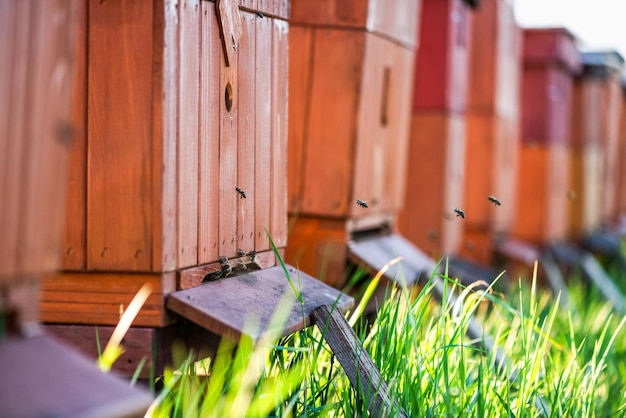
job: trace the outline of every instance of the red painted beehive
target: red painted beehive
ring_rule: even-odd
[[[606,224],[616,221],[617,210],[619,123],[619,116],[621,101],[621,85],[620,72],[623,65],[623,58],[615,52],[587,52],[582,54],[584,64],[582,74],[575,79],[572,121],[572,171],[570,180],[572,201],[569,227],[572,238],[581,238]]]
[[[399,217],[399,228],[404,235],[429,255],[438,258],[443,254],[457,252],[462,236],[462,223],[454,217],[453,209],[462,205],[463,195],[466,124],[468,65],[470,37],[471,13],[463,0],[423,0],[419,36],[420,42],[415,73],[409,152],[410,168],[407,173],[405,204]]]
[[[287,260],[295,262],[304,270],[334,284],[339,284],[346,262],[346,244],[357,231],[394,227],[396,214],[402,205],[404,189],[412,78],[420,0],[366,1],[331,0],[319,2],[293,0],[290,27],[289,192],[289,210],[296,219],[289,236]],[[367,209],[356,204],[357,199],[367,202]]]
[[[265,229],[270,233],[279,249],[286,244],[287,213],[286,150],[287,139],[288,1],[240,1],[241,9],[232,1],[211,2],[196,0],[172,0],[104,2],[90,1],[80,23],[82,44],[78,47],[78,77],[73,120],[78,134],[71,153],[62,271],[44,282],[41,300],[42,320],[49,324],[115,325],[134,294],[145,283],[151,283],[153,292],[133,323],[138,326],[127,335],[128,345],[151,356],[153,344],[162,344],[173,320],[164,305],[168,293],[200,284],[208,271],[220,270],[220,256],[237,263],[254,259],[263,268],[276,264]],[[69,338],[79,339],[81,334],[94,335],[93,328],[48,327]],[[101,326],[102,336],[111,330]],[[136,364],[125,365],[132,373]]]
[[[521,57],[521,42],[520,30],[514,19],[512,2],[505,0],[483,2],[473,17],[468,99],[466,156],[465,163],[464,204],[462,208],[466,215],[461,253],[465,258],[490,265],[494,241],[502,238],[511,228],[515,212],[515,183],[518,164],[519,124]],[[489,195],[497,198],[503,206],[496,206],[488,200]]]
[[[539,245],[567,238],[569,203],[568,199],[571,137],[571,118],[573,78],[581,69],[580,54],[576,48],[574,36],[564,28],[526,29],[524,35],[522,90],[522,140],[520,146],[520,172],[517,185],[517,207],[513,237]]]

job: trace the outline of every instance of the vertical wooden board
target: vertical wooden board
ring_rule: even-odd
[[[254,231],[256,194],[255,187],[255,172],[256,114],[255,110],[256,104],[255,100],[256,94],[256,34],[255,13],[241,13],[243,34],[239,44],[238,53],[238,89],[237,94],[239,118],[238,123],[238,175],[237,186],[245,192],[246,198],[237,198],[237,248],[247,252],[254,248]]]
[[[257,0],[256,6],[256,10],[260,11],[262,13],[270,15],[274,15],[275,14],[274,9],[274,0]]]
[[[310,99],[311,89],[312,66],[313,36],[314,29],[305,26],[291,25],[289,36],[289,93],[290,99],[289,103],[288,150],[288,208],[291,213],[299,213],[302,208],[302,186],[304,174],[305,157],[303,151],[307,140],[306,133],[308,129],[308,104]]]
[[[466,162],[466,158],[468,146],[466,143],[467,137],[466,120],[463,115],[456,114],[446,114],[445,117],[448,118],[448,132],[446,144],[445,157],[445,172],[444,176],[446,182],[444,188],[444,213],[445,221],[442,230],[442,254],[453,254],[459,251],[462,241],[464,222],[454,214],[453,209],[459,206],[461,202],[465,201],[465,180],[467,173]],[[454,221],[449,221],[451,217]]]
[[[287,146],[288,124],[288,103],[289,45],[288,41],[289,31],[288,21],[273,19],[272,44],[272,93],[271,156],[271,208],[270,233],[277,247],[285,247],[287,240]]]
[[[239,6],[250,10],[257,10],[257,0],[239,0]]]
[[[21,168],[25,134],[23,122],[26,108],[25,101],[27,83],[30,27],[29,19],[32,2],[21,2],[3,1],[0,5],[0,29],[2,36],[0,40],[0,66],[3,75],[0,79],[0,122],[0,142],[0,162],[0,190],[2,190],[3,203],[0,207],[0,229],[4,238],[0,241],[0,279],[12,279],[16,271],[17,251],[20,213],[19,206],[20,201],[19,197],[22,184]]]
[[[76,17],[70,4],[57,1],[38,5],[31,16],[32,45],[30,67],[34,70],[30,73],[29,90],[26,103],[29,113],[26,124],[28,159],[22,172],[27,182],[20,192],[22,200],[21,212],[25,222],[21,225],[20,240],[19,267],[22,273],[40,273],[58,268],[59,251],[64,203],[66,155],[71,138],[70,111],[70,96],[72,79],[71,64],[73,49],[73,31]]]
[[[455,23],[451,26],[450,38],[448,40],[448,48],[450,48],[450,60],[447,71],[446,102],[451,110],[462,113],[466,113],[469,87],[468,83],[469,75],[471,27],[474,13],[467,6],[464,2],[452,1],[452,16],[451,20]]]
[[[291,0],[275,0],[279,2],[279,5],[277,13],[278,17],[279,17],[286,20],[290,20],[291,16]]]
[[[238,160],[237,153],[238,147],[237,143],[238,137],[238,107],[237,60],[226,67],[225,55],[221,53],[220,90],[220,123],[219,146],[219,204],[218,251],[219,255],[229,258],[235,256],[237,251],[237,207],[240,196],[236,191],[238,179]]]
[[[496,69],[495,64],[496,43],[498,34],[496,23],[497,9],[499,1],[482,2],[480,9],[475,12],[473,18],[471,36],[468,99],[468,107],[471,112],[488,112],[493,111],[494,107]]]
[[[493,119],[493,144],[492,148],[493,158],[492,175],[489,184],[489,193],[483,197],[489,208],[490,227],[496,232],[507,232],[511,227],[515,214],[515,203],[516,197],[515,188],[517,173],[519,149],[519,132],[517,120],[510,120],[500,117]],[[502,202],[506,203],[506,209],[496,207],[486,199],[491,195],[495,196]]]
[[[411,49],[415,48],[419,42],[418,38],[419,30],[421,0],[370,0],[367,21],[367,28],[371,31],[382,34],[393,39]]]
[[[546,239],[550,242],[567,240],[568,231],[569,209],[569,200],[567,199],[569,184],[571,167],[570,156],[570,147],[566,144],[557,142],[549,145],[547,182],[546,186],[548,190],[546,214],[544,218],[546,225],[545,229]],[[524,208],[524,201],[520,204],[516,204],[518,208]],[[519,216],[519,212],[515,212],[515,217]],[[519,175],[516,177],[523,177]]]
[[[177,184],[178,224],[177,228],[178,238],[178,268],[196,265],[198,260],[197,252],[198,238],[198,174],[199,166],[198,149],[199,126],[200,52],[201,47],[200,24],[201,15],[200,8],[200,0],[181,0],[180,9],[180,57],[179,68],[180,72],[179,97],[179,128],[177,158]]]
[[[313,2],[309,0],[291,0],[291,23],[302,23],[316,25],[328,25],[330,20],[329,11],[331,10],[331,6],[334,4],[334,0],[321,0]]]
[[[306,134],[307,141],[304,148],[305,164],[302,213],[332,216],[344,216],[348,214],[352,204],[353,158],[359,97],[361,90],[361,75],[364,52],[364,34],[359,32],[328,29],[319,29],[314,32],[314,50],[308,127]]]
[[[177,266],[177,165],[179,70],[179,29],[178,0],[156,0],[154,5],[153,46],[154,53],[152,80],[152,161],[155,162],[152,167],[152,267],[152,272],[173,271]]]
[[[79,0],[78,23],[76,30],[75,55],[73,66],[74,77],[72,88],[72,109],[71,118],[73,130],[73,137],[68,157],[68,177],[66,195],[65,218],[65,228],[63,237],[61,267],[65,270],[83,270],[86,265],[86,243],[87,155],[87,128],[86,124],[87,112],[86,102],[87,96],[87,80],[86,76],[87,64],[87,4]]]
[[[619,168],[619,177],[617,181],[618,185],[618,209],[619,213],[626,213],[626,84],[623,82],[620,99],[621,101],[620,114],[619,137],[619,159],[620,163]]]
[[[219,26],[217,22],[214,3],[201,2],[202,12],[201,71],[200,131],[199,202],[198,260],[199,264],[209,263],[218,259],[218,232],[219,222],[218,218],[219,200],[219,148],[220,102],[223,96],[223,92],[220,86],[220,74],[222,49],[219,37]]]
[[[518,118],[521,57],[521,31],[514,19],[514,15],[513,6],[505,1],[494,1],[497,5],[496,20],[495,24],[497,29],[496,45],[494,54],[495,62],[495,82],[494,110],[498,116],[514,119]]]
[[[465,223],[473,225],[479,224],[484,226],[488,224],[491,203],[486,199],[490,195],[494,195],[493,187],[494,159],[494,117],[488,114],[484,115],[471,113],[467,117],[467,129],[465,165],[464,200],[462,208],[466,213]]]
[[[257,252],[270,248],[266,233],[270,228],[271,193],[270,172],[272,161],[271,147],[272,133],[271,129],[272,117],[272,74],[271,67],[273,23],[271,19],[256,19],[256,44],[255,48],[256,60],[255,118],[254,183],[255,194],[254,199],[255,214],[254,221],[254,247]]]
[[[101,2],[93,0],[89,4],[89,51],[101,51],[101,53],[90,53],[88,60],[88,180],[87,221],[87,269],[94,270],[150,271],[151,266],[152,234],[152,181],[151,82],[153,35],[153,10],[151,2]]]
[[[525,67],[522,75],[524,88],[522,94],[522,119],[521,117],[523,140],[529,142],[534,142],[543,141],[549,138],[548,133],[548,127],[549,117],[547,112],[550,102],[548,98],[549,80],[549,69],[537,66]]]
[[[603,117],[603,136],[606,161],[603,182],[604,186],[603,195],[603,222],[610,223],[614,221],[618,213],[617,208],[617,184],[618,170],[620,162],[618,159],[619,148],[619,117],[621,109],[621,81],[620,76],[612,75],[605,82],[603,88],[603,106],[605,110]]]

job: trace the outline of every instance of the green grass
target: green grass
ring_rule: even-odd
[[[492,416],[538,417],[543,416],[566,417],[623,416],[625,412],[626,342],[622,328],[625,320],[612,315],[609,305],[579,282],[571,283],[570,294],[573,310],[562,310],[548,292],[536,288],[534,282],[513,284],[509,296],[463,290],[444,276],[447,296],[454,290],[460,297],[455,305],[446,297],[441,305],[432,298],[432,280],[415,289],[388,288],[388,299],[380,306],[377,318],[370,324],[357,315],[349,318],[389,386],[391,394],[410,416],[487,417]],[[352,387],[318,329],[312,327],[280,339],[271,336],[255,345],[244,339],[237,345],[225,343],[214,358],[198,363],[192,362],[193,354],[188,355],[176,370],[170,370],[162,377],[163,387],[149,414],[160,417],[233,416],[315,416],[348,417],[369,416],[364,403]],[[510,360],[505,367],[495,367],[495,353],[483,351],[477,341],[470,341],[465,334],[471,314],[476,316]],[[297,279],[289,278],[297,291]]]

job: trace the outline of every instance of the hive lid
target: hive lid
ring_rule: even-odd
[[[0,366],[6,375],[0,387],[0,405],[2,405],[2,416],[23,417],[120,417],[143,416],[152,401],[152,395],[137,388],[130,387],[128,383],[116,377],[111,373],[104,374],[96,367],[95,363],[60,343],[51,336],[42,335],[29,338],[10,338],[0,342]]]
[[[348,255],[355,264],[367,267],[373,271],[380,271],[388,263],[396,257],[403,257],[400,261],[392,265],[385,271],[384,276],[389,280],[408,286],[414,285],[420,276],[428,280],[437,267],[436,263],[424,253],[403,237],[397,234],[386,234],[384,235],[376,235],[361,239],[350,241],[348,245]]]
[[[312,325],[311,312],[320,306],[336,304],[339,311],[345,311],[354,304],[353,299],[337,290],[290,266],[286,265],[294,287],[292,287],[282,267],[278,266],[203,284],[192,288],[171,293],[168,297],[166,305],[168,309],[214,333],[238,340],[243,334],[257,340],[267,331],[272,323],[272,319],[278,307],[284,307],[287,312],[281,335],[286,335]],[[299,302],[294,288],[300,293],[304,305]]]

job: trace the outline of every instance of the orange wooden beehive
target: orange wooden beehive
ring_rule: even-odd
[[[392,226],[403,201],[413,64],[420,4],[418,0],[396,0],[392,2],[331,0],[322,2],[293,0],[290,31],[289,212],[297,219],[290,233],[287,260],[297,262],[302,269],[334,284],[338,284],[345,267],[347,242],[355,231]],[[366,209],[356,204],[357,199],[364,201],[370,206]]]
[[[491,264],[493,241],[498,240],[510,230],[515,215],[515,182],[518,165],[517,161],[519,137],[519,93],[521,62],[520,30],[514,19],[512,2],[507,0],[498,0],[483,3],[473,17],[468,100],[464,195],[463,209],[466,215],[461,253],[466,258],[480,263]],[[496,206],[487,199],[494,195],[503,206]]]
[[[405,203],[399,217],[399,228],[403,234],[429,255],[438,258],[442,255],[457,252],[462,236],[462,223],[454,217],[453,209],[462,205],[465,150],[465,115],[467,104],[468,56],[471,16],[469,9],[461,0],[423,0],[422,5],[418,55],[415,74],[409,152],[410,168],[407,173]]]
[[[145,283],[150,283],[154,290],[133,324],[139,326],[127,338],[148,341],[147,350],[163,338],[163,328],[174,321],[165,309],[165,298],[168,293],[200,284],[207,272],[220,270],[219,257],[226,257],[233,263],[255,261],[263,267],[274,266],[275,259],[265,232],[266,228],[279,248],[285,247],[287,220],[286,146],[287,142],[288,1],[240,1],[241,9],[221,10],[231,2],[218,3],[196,0],[171,0],[103,2],[92,0],[80,24],[83,41],[79,48],[77,88],[73,118],[79,135],[72,151],[61,272],[44,281],[41,303],[41,319],[49,324],[81,324],[114,325],[134,294]],[[223,49],[221,31],[234,42]],[[65,337],[69,332],[61,327],[49,327]],[[69,333],[79,335],[79,327]]]
[[[570,161],[572,92],[574,75],[581,70],[580,54],[576,48],[574,36],[563,28],[545,29],[528,29],[524,31],[524,64],[522,84],[522,139],[520,147],[520,169],[523,174],[518,175],[516,219],[512,235],[517,238],[535,244],[542,245],[567,238],[569,203],[568,198]]]
[[[619,119],[621,86],[620,71],[623,65],[623,58],[615,52],[586,52],[582,54],[583,70],[580,76],[576,78],[574,86],[574,97],[572,115],[572,171],[570,179],[572,201],[569,228],[571,238],[579,239],[608,223],[615,222],[617,215],[618,162],[619,128]]]

